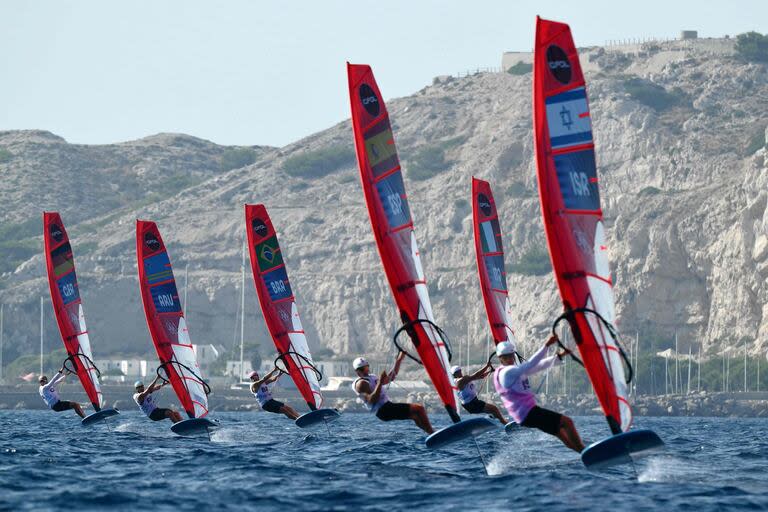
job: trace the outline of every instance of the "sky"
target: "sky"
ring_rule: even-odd
[[[595,0],[565,1],[518,1],[390,0],[383,2],[325,0],[280,2],[263,0],[95,0],[0,0],[0,129],[42,129],[52,131],[73,143],[100,144],[131,140],[161,132],[186,133],[221,144],[283,146],[350,117],[344,61],[371,64],[385,98],[406,96],[431,83],[433,77],[482,67],[499,67],[504,50],[530,51],[536,15],[570,23],[577,46],[601,45],[609,40],[651,37],[676,37],[682,29],[699,30],[699,37],[718,37],[750,31],[768,32],[768,0],[646,0],[629,2]]]

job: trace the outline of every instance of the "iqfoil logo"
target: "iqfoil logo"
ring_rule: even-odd
[[[380,104],[376,95],[370,86],[364,83],[359,89],[360,100],[367,112],[374,117],[378,116],[380,111]]]
[[[546,56],[549,69],[552,74],[560,83],[565,84],[570,83],[572,76],[572,67],[567,55],[563,50],[563,49],[556,45],[550,45],[547,50]]]

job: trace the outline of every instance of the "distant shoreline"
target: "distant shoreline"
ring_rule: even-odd
[[[714,393],[699,392],[686,395],[639,396],[630,399],[635,417],[653,416],[658,417],[672,416],[695,417],[768,417],[768,392],[726,393]],[[594,395],[584,394],[575,396],[547,395],[539,394],[539,405],[573,416],[603,416]],[[47,408],[37,392],[37,385],[0,386],[0,410],[41,409]],[[259,411],[258,402],[247,390],[215,388],[209,399],[211,411]],[[324,392],[326,404],[346,413],[367,412],[349,390]],[[441,414],[444,409],[433,392],[408,393],[392,388],[389,394],[393,400],[425,403],[431,414]],[[122,385],[105,385],[103,389],[108,405],[127,410],[136,407],[132,399],[133,387]],[[277,389],[275,397],[297,406],[302,406],[302,400],[296,391],[291,389]],[[87,398],[77,386],[71,385],[62,389],[62,398],[87,403]],[[160,404],[178,404],[172,392],[162,391],[158,397]],[[481,395],[482,399],[501,403],[495,393]]]

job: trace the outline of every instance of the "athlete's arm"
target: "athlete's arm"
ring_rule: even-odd
[[[399,372],[401,364],[406,354],[402,351],[400,351],[397,356],[392,370],[389,372],[388,376],[390,381],[394,380]]]
[[[535,367],[530,370],[529,375],[535,374],[562,363],[561,359],[557,355],[553,355],[545,358],[540,361]]]
[[[386,372],[382,372],[376,386],[370,396],[369,404],[374,404],[378,401],[382,391],[384,385],[390,382],[389,377]],[[400,364],[397,362],[396,366]],[[400,356],[397,357],[401,360]]]
[[[479,380],[483,379],[489,375],[490,371],[490,365],[486,365],[475,372],[468,377],[470,381]]]

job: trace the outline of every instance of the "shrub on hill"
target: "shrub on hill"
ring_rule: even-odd
[[[677,106],[681,106],[689,104],[689,100],[684,92],[680,88],[675,88],[669,91],[662,86],[641,78],[634,77],[627,79],[624,83],[624,90],[636,101],[650,107],[658,111],[662,111]]]
[[[754,31],[737,35],[736,50],[737,55],[749,62],[759,62],[768,63],[768,34],[764,35]]]
[[[532,64],[520,61],[507,69],[507,73],[514,75],[524,75],[532,72],[533,66]]]
[[[762,148],[766,147],[766,133],[765,129],[761,126],[753,133],[749,139],[745,148],[745,155],[748,156],[753,154]]]
[[[509,272],[531,276],[536,275],[544,275],[550,272],[551,268],[549,254],[544,248],[538,247],[533,247],[522,255],[518,262],[509,266]]]
[[[222,153],[219,162],[219,169],[223,172],[253,164],[256,160],[256,152],[250,148],[229,148]]]
[[[289,175],[294,177],[311,178],[309,179],[323,177],[341,168],[354,165],[355,161],[355,151],[348,145],[342,144],[321,148],[316,150],[306,151],[286,159],[282,165],[282,169]]]
[[[11,152],[6,149],[2,148],[0,148],[0,163],[4,163],[10,160],[13,156]]]
[[[407,160],[408,164],[407,169],[408,177],[414,180],[421,181],[429,179],[435,176],[450,167],[452,162],[447,160],[444,152],[460,145],[466,141],[466,136],[459,136],[428,146],[424,146],[416,150]]]

